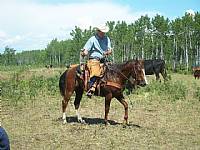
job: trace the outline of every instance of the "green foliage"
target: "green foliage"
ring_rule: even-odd
[[[7,45],[5,48],[4,54],[4,58],[3,56],[1,62],[2,60],[2,64],[7,65],[13,65],[15,62],[15,51],[17,51],[12,48],[9,48]]]
[[[187,92],[188,90],[186,85],[179,81],[172,82],[171,80],[163,83],[157,82],[159,81],[154,81],[145,87],[138,90],[138,94],[142,94],[147,92],[153,96],[160,96],[161,101],[163,99],[172,101],[183,100],[186,98]]]
[[[26,80],[22,79],[19,79],[17,72],[13,77],[12,79],[4,81],[0,81],[0,87],[2,87],[2,95],[3,99],[8,99],[8,101],[14,104],[16,104],[19,102],[24,102],[28,100],[33,100],[37,98],[35,97],[42,96],[51,95],[55,95],[59,93],[58,90],[58,83],[59,79],[58,76],[53,77],[49,78],[45,78],[42,76],[38,77],[34,76],[30,79]]]
[[[25,91],[27,91],[27,86],[25,85],[27,85],[26,81],[19,81],[15,80],[12,80],[8,81],[0,81],[0,85],[2,88],[2,95],[3,99],[9,99],[10,102],[16,104],[17,104],[18,101],[24,100],[25,94],[26,96]]]
[[[54,76],[56,77],[47,78],[46,81],[47,86],[46,84],[48,91],[48,93],[51,95],[56,95],[57,92],[58,94],[58,86],[59,76]]]
[[[196,91],[195,92],[195,97],[198,98],[199,102],[200,100],[200,87],[197,87]]]
[[[186,70],[188,69],[184,67],[182,68],[178,68],[176,69],[176,73],[187,75],[187,74],[191,74],[191,71],[190,70]]]

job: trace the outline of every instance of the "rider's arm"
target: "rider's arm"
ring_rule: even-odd
[[[108,39],[108,47],[107,51],[104,52],[104,55],[108,55],[112,54],[111,42],[109,37],[107,37]]]
[[[88,55],[88,52],[91,48],[93,44],[92,39],[94,37],[91,37],[86,43],[82,51],[81,50],[81,55],[84,56]]]
[[[108,55],[112,54],[112,50],[110,49],[108,49],[108,50],[104,52],[104,55]]]

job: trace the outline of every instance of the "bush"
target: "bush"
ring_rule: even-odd
[[[24,80],[20,80],[17,75],[14,75],[12,79],[11,80],[1,81],[0,82],[0,87],[2,87],[2,96],[4,99],[8,99],[11,103],[17,104],[19,101],[34,100],[40,95],[40,96],[51,95],[56,95],[54,94],[58,93],[58,81],[59,81],[58,77],[44,78],[43,76],[39,77],[35,77],[34,75],[31,79]]]
[[[162,83],[161,83],[157,81],[154,81],[145,87],[138,90],[138,94],[143,94],[141,93],[147,92],[153,95],[157,95],[161,97],[161,99],[170,99],[168,100],[173,101],[182,100],[186,98],[187,92],[188,91],[186,85],[179,81],[175,81],[175,82],[170,81]]]
[[[46,82],[47,84],[48,93],[50,93],[50,95],[56,95],[54,94],[58,93],[58,85],[59,77],[58,76],[54,76],[56,77],[47,78]]]

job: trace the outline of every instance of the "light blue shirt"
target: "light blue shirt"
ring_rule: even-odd
[[[105,36],[102,38],[101,38],[97,35],[93,36],[86,42],[86,43],[84,47],[84,49],[88,51],[89,53],[89,57],[92,58],[96,57],[101,59],[102,58],[104,57],[103,54],[110,49],[111,49],[111,43],[109,37]]]

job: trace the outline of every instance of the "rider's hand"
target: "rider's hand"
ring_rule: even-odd
[[[88,51],[84,49],[81,51],[81,54],[83,57],[87,55],[88,55]]]
[[[88,51],[83,49],[80,53],[83,57],[87,55],[88,53]]]
[[[83,56],[85,56],[85,53],[82,51],[79,53]]]
[[[110,49],[104,52],[104,56],[110,55],[112,52]]]

